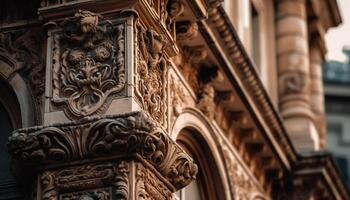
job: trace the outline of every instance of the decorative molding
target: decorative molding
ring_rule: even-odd
[[[199,95],[197,106],[209,119],[213,120],[215,116],[216,110],[216,105],[215,98],[216,94],[215,90],[213,86],[209,84],[205,84],[202,89],[200,94]]]
[[[167,24],[172,24],[174,23],[176,18],[177,18],[183,14],[185,10],[185,6],[183,1],[181,0],[170,0],[167,5],[168,9],[167,10],[168,13]]]
[[[148,30],[141,25],[141,22],[137,22],[136,28],[137,30],[137,73],[135,79],[135,94],[143,109],[158,123],[166,128],[167,126],[167,94],[166,90],[167,84],[167,76],[168,70],[167,63],[164,57],[163,50],[165,46],[165,41],[163,36],[151,30]]]
[[[122,92],[125,86],[125,24],[113,24],[109,21],[100,22],[103,16],[87,11],[79,10],[72,19],[66,20],[61,24],[62,32],[53,35],[52,63],[53,79],[53,103],[57,105],[62,105],[66,114],[70,117],[83,117],[95,114],[101,114],[106,108],[111,99],[111,96]]]
[[[100,188],[102,189],[89,190],[77,192],[62,194],[59,199],[62,200],[112,200],[112,193],[111,188]]]
[[[184,90],[182,83],[175,78],[173,74],[170,79],[170,85],[169,90],[170,88],[170,96],[172,108],[171,112],[172,120],[173,121],[175,120],[172,118],[175,118],[181,114],[183,108],[185,107],[186,101]]]
[[[258,190],[251,181],[249,177],[245,173],[244,171],[237,160],[225,145],[223,145],[222,153],[225,160],[228,177],[232,189],[231,191],[233,196],[237,199],[247,200],[252,198],[254,194],[259,192]]]
[[[186,41],[194,39],[198,34],[198,26],[196,22],[194,21],[182,21],[176,23],[176,38],[177,42],[182,41]]]
[[[23,74],[25,74],[24,78],[28,81],[28,85],[31,89],[32,93],[32,97],[37,107],[41,107],[42,103],[43,94],[45,89],[44,66],[42,60],[42,48],[43,34],[40,28],[35,28],[29,31],[23,30],[13,31],[15,32],[0,33],[0,59],[11,67],[13,68],[9,69],[4,66],[1,66],[5,69],[0,70],[0,74],[4,79],[8,79],[13,76],[15,72],[19,71]]]
[[[144,167],[141,163],[137,163],[136,168],[136,191],[137,199],[144,200],[152,199],[163,200],[170,200],[172,199],[172,195],[171,190],[170,190],[151,172]]]
[[[227,53],[230,57],[232,62],[236,65],[235,69],[243,82],[247,92],[254,100],[265,121],[270,128],[278,144],[280,144],[280,148],[285,154],[288,160],[283,164],[289,165],[297,159],[296,152],[290,141],[282,120],[278,114],[260,80],[253,64],[245,50],[245,49],[231,23],[228,19],[224,9],[219,3],[222,1],[212,0],[211,7],[208,12],[209,14],[209,22],[213,29],[218,35],[223,44],[227,49]]]
[[[27,129],[21,129],[14,132],[10,135],[8,145],[10,152],[14,158],[26,165],[32,166],[51,165],[72,161],[81,160],[92,158],[98,158],[102,156],[111,156],[115,155],[124,156],[138,155],[144,161],[152,165],[171,183],[174,188],[178,189],[187,185],[196,177],[197,171],[197,167],[189,156],[165,133],[154,125],[150,119],[144,113],[134,113],[128,115],[112,117],[98,118],[94,120],[88,120],[60,125],[44,127],[35,127]]]
[[[89,199],[89,198],[101,200],[113,199],[111,197],[115,195],[119,199],[127,200],[129,196],[129,182],[128,175],[130,171],[129,164],[125,161],[120,161],[120,163],[88,164],[80,166],[75,166],[63,169],[49,171],[45,171],[41,176],[40,181],[40,185],[42,193],[41,196],[43,200],[62,199]],[[112,186],[116,186],[112,193]],[[110,188],[103,188],[108,187]],[[73,193],[66,193],[71,192]]]

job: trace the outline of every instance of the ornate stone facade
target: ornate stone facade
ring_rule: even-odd
[[[27,199],[60,200],[112,200],[116,199],[133,200],[139,199],[170,200],[197,197],[201,199],[241,199],[301,199],[288,194],[300,191],[301,186],[313,185],[310,191],[302,191],[305,197],[316,196],[325,199],[349,199],[348,193],[340,179],[334,163],[329,155],[299,155],[292,143],[286,130],[286,122],[281,119],[259,77],[247,51],[226,13],[223,2],[219,0],[153,0],[111,1],[91,0],[42,0],[32,12],[40,15],[34,20],[24,24],[8,22],[0,25],[0,92],[3,81],[14,90],[14,108],[18,102],[19,118],[26,122],[15,126],[16,130],[9,134],[7,146],[12,158],[17,183],[22,183]],[[307,93],[309,82],[308,64],[297,65],[303,69],[295,69],[281,61],[279,65],[280,96],[281,112],[286,111],[286,105],[295,105],[306,99],[293,99]],[[306,26],[306,7],[318,3],[314,1],[307,4],[303,1],[298,1],[302,8],[300,19]],[[276,4],[278,12],[290,11],[285,5],[292,1],[279,0]],[[298,60],[309,58],[307,53],[297,56]],[[30,113],[36,118],[34,123],[27,119]],[[292,43],[299,39],[292,37]],[[274,11],[272,1],[268,1]],[[281,35],[278,41],[287,36]],[[302,37],[303,44],[308,42]],[[279,18],[277,23],[284,20]]]

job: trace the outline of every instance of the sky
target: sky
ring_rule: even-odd
[[[344,54],[342,52],[343,46],[349,46],[350,48],[350,0],[337,0],[340,10],[342,17],[342,24],[335,28],[331,28],[327,33],[325,37],[326,41],[326,44],[328,48],[327,59],[330,60],[335,60],[343,62],[346,58]]]

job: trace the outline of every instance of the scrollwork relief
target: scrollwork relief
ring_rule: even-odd
[[[146,115],[142,113],[135,113],[129,115],[91,120],[60,125],[56,127],[37,127],[30,129],[23,129],[13,132],[9,138],[9,142],[8,146],[12,155],[17,159],[28,165],[52,164],[91,158],[97,158],[101,156],[107,156],[115,154],[120,155],[138,155],[143,159],[152,165],[176,188],[181,188],[191,182],[195,177],[197,173],[197,167],[189,156],[173,141],[161,129],[156,127]],[[67,185],[75,183],[71,181],[67,181]],[[122,169],[119,173],[123,173]],[[124,191],[120,191],[122,195]]]
[[[114,169],[116,174],[114,184],[116,188],[115,195],[116,193],[116,198],[122,200],[127,200],[129,196],[129,179],[128,175],[130,171],[130,169],[129,164],[125,161],[121,161]]]
[[[122,92],[125,86],[125,29],[124,24],[113,24],[107,20],[100,22],[103,16],[87,11],[83,11],[79,10],[72,19],[64,21],[62,25],[62,33],[56,33],[53,37],[52,63],[53,71],[53,102],[57,105],[65,105],[64,110],[67,115],[71,117],[82,117],[102,113],[111,99],[111,96]]]
[[[200,89],[201,85],[199,78],[201,67],[200,63],[204,61],[208,55],[206,50],[204,46],[182,46],[181,51],[181,53],[177,59],[177,63],[176,61],[177,66],[180,70],[183,76],[187,81],[190,85],[194,91],[198,91]]]
[[[170,190],[151,172],[144,167],[141,163],[137,163],[136,176],[136,188],[137,198],[141,200],[171,200],[172,198],[172,194]]]
[[[223,146],[223,155],[225,159],[226,163],[226,167],[229,179],[230,184],[232,189],[232,195],[236,198],[234,199],[243,200],[250,200],[253,196],[255,194],[259,192],[252,182],[248,176],[244,171],[237,160],[228,149],[227,147]]]
[[[63,194],[60,196],[60,200],[112,200],[111,189],[112,188],[102,188],[100,189],[90,190],[78,192]]]
[[[198,36],[198,27],[197,22],[191,21],[181,21],[176,24],[176,36],[177,42],[183,43],[182,42],[191,40]]]
[[[165,41],[163,36],[153,31],[147,30],[138,22],[137,29],[138,38],[137,40],[138,46],[137,55],[137,74],[135,79],[136,83],[136,95],[143,109],[147,111],[152,118],[160,124],[166,127],[167,126],[166,121],[166,98],[167,100],[166,84],[167,71],[166,61],[163,54],[163,49],[165,45]]]
[[[209,84],[206,84],[202,89],[200,94],[199,95],[197,106],[209,119],[214,119],[216,111],[215,113],[216,106],[215,99],[216,94],[215,90],[213,86]]]
[[[175,76],[174,78],[172,75],[170,85],[170,89],[172,105],[172,111],[171,115],[176,118],[181,113],[184,106],[186,100],[183,86],[179,83],[180,82],[175,80]]]
[[[88,164],[80,166],[75,166],[59,170],[49,171],[44,172],[41,176],[40,182],[42,190],[42,194],[41,195],[44,200],[53,200],[59,198],[60,200],[67,199],[87,199],[91,198],[95,200],[107,200],[114,196],[119,199],[126,200],[128,199],[129,191],[129,165],[126,161],[122,161],[118,163],[92,164]],[[100,189],[94,189],[96,188],[102,188]],[[82,191],[80,192],[74,192],[76,191]],[[66,193],[71,192],[73,193]]]
[[[42,101],[43,95],[45,88],[45,72],[43,63],[42,52],[43,31],[39,28],[36,28],[29,31],[19,30],[14,32],[0,33],[0,59],[12,66],[12,69],[2,69],[0,73],[6,79],[12,76],[14,72],[19,72],[28,83],[29,88],[31,89],[32,97],[37,108],[38,108],[42,105]],[[38,109],[38,113],[41,113],[39,109]]]

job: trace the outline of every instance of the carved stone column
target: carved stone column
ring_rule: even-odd
[[[31,174],[27,179],[34,188],[35,199],[54,200],[87,200],[92,199],[101,200],[124,199],[173,199],[173,193],[189,184],[196,177],[197,167],[183,149],[170,139],[165,131],[167,127],[167,60],[177,52],[173,35],[174,23],[167,24],[168,18],[166,1],[146,1],[142,0],[128,1],[44,1],[39,11],[40,16],[47,31],[46,58],[45,96],[43,125],[14,131],[10,137],[8,146],[18,168],[17,176],[21,178],[21,170]],[[81,7],[85,10],[76,10]]]
[[[313,115],[310,104],[310,72],[308,43],[306,13],[306,0],[297,0],[293,1],[287,0],[279,0],[277,7],[277,38],[278,60],[279,97],[279,106],[287,128],[294,145],[299,149],[314,149],[319,147],[318,140],[317,132],[313,123]]]

